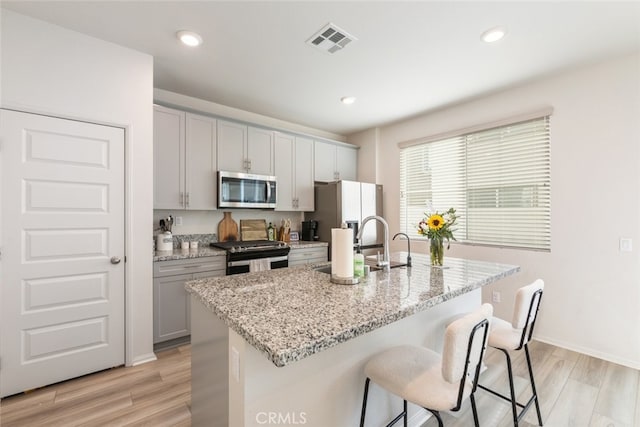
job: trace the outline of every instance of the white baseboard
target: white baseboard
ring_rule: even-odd
[[[533,339],[538,341],[556,346],[562,348],[580,353],[614,363],[626,366],[640,371],[640,361],[621,358],[611,354],[569,343],[561,342],[549,337],[540,336],[536,334]]]
[[[135,366],[150,362],[157,360],[156,354],[152,352],[144,355],[141,355],[135,358],[129,366]]]

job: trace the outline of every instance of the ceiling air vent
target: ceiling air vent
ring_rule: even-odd
[[[307,40],[307,43],[319,49],[329,53],[334,53],[342,49],[352,41],[358,40],[355,37],[331,23],[329,23],[323,28]]]

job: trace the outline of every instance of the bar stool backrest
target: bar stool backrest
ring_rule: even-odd
[[[518,329],[522,329],[522,336],[518,350],[530,341],[533,331],[539,308],[544,287],[544,283],[542,279],[538,279],[531,284],[521,288],[517,291],[512,324],[513,328]]]
[[[453,322],[446,328],[444,340],[444,348],[442,356],[442,374],[444,379],[450,383],[460,382],[457,404],[454,411],[459,409],[465,397],[465,385],[469,379],[473,384],[471,392],[475,391],[482,360],[487,343],[489,323],[493,313],[493,308],[491,304],[483,304],[480,308]]]

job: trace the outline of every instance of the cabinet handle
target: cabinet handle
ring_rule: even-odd
[[[184,206],[184,192],[180,192],[179,199],[180,197],[179,204],[180,202],[180,206]]]
[[[190,201],[190,194],[188,191],[186,194],[186,207],[189,207]]]
[[[250,158],[247,162],[248,164],[248,168],[246,169],[251,170],[252,166],[252,165]]]

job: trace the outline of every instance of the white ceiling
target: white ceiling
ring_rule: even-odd
[[[2,7],[147,53],[154,56],[155,87],[344,135],[438,108],[522,83],[542,75],[640,49],[640,2],[482,2],[391,2],[369,1],[343,2],[274,2],[107,1],[39,1],[4,1]],[[330,21],[359,39],[333,55],[320,51],[305,43],[310,36]],[[204,38],[204,44],[197,48],[186,48],[177,41],[175,32],[182,29],[197,31]],[[497,25],[507,26],[507,38],[493,44],[486,44],[479,39],[482,32]],[[358,97],[355,104],[345,107],[338,100],[345,95]]]

